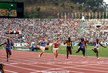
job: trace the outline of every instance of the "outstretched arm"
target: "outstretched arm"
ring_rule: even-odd
[[[37,48],[37,44],[38,46],[41,42],[40,40],[36,45]]]
[[[2,43],[4,44],[0,44],[1,47],[3,45],[7,43]]]
[[[62,49],[60,45],[60,42],[59,44],[59,48]]]
[[[46,43],[48,44],[52,41],[50,40],[46,41]]]
[[[79,42],[78,45],[79,47],[81,44],[81,42]]]
[[[52,50],[54,43],[51,45],[51,50]]]
[[[99,43],[102,47],[107,48],[104,46],[100,43]]]

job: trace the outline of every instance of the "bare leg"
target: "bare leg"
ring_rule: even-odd
[[[39,56],[40,57],[43,55],[44,51],[44,49],[40,48],[41,52]]]
[[[54,49],[54,59],[56,59],[56,51]]]
[[[10,56],[11,54],[12,56],[12,53],[10,49],[9,52],[9,58]]]
[[[67,58],[68,60],[69,51],[67,47]]]
[[[98,59],[98,50],[96,48],[96,56]]]
[[[96,55],[98,59],[98,51],[96,54]]]
[[[56,59],[58,56],[58,50],[56,50]]]
[[[98,52],[97,48],[94,48],[93,50],[96,54],[97,59],[98,57]]]
[[[71,48],[69,51],[71,55],[72,53]]]
[[[85,48],[83,48],[82,53],[85,58]]]
[[[8,63],[9,54],[9,50],[6,49],[7,61]]]
[[[80,49],[77,49],[79,50],[75,53],[79,53],[80,51]]]

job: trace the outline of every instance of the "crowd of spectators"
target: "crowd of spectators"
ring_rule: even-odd
[[[0,21],[0,42],[2,42],[9,36],[14,38],[15,42],[35,42],[39,41],[42,37],[46,37],[45,38],[52,41],[56,39],[57,38],[58,38],[62,41],[61,42],[65,40],[69,37],[71,37],[72,40],[75,41],[82,37],[83,37],[87,40],[92,41],[98,37],[101,38],[102,41],[105,42],[107,41],[108,43],[108,19],[90,19],[86,20],[76,19],[21,19],[15,18],[9,19],[5,18],[1,18]],[[19,31],[22,33],[18,34],[6,34],[4,33],[8,31],[9,30]],[[102,26],[97,29],[96,25],[97,26]]]
[[[16,17],[17,15],[17,11],[15,10],[10,10],[0,9],[0,16],[11,16]]]

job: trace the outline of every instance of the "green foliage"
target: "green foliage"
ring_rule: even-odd
[[[102,10],[102,7],[101,7],[103,4],[103,0],[15,0],[17,2],[24,2],[25,10],[25,16],[23,17],[29,17],[27,16],[31,17],[35,17],[33,16],[40,17],[42,18],[43,16],[44,18],[44,13],[48,13],[45,15],[45,17],[51,16],[57,16],[55,15],[59,12],[57,11],[62,12],[66,10],[70,13],[73,11],[79,11],[77,12],[81,11],[80,12],[85,10],[86,12],[91,11],[95,12],[98,11],[104,11],[105,9]],[[29,11],[32,10],[28,7],[34,8],[37,7],[34,11],[35,12]],[[13,0],[0,0],[1,1],[7,1],[12,2]],[[33,14],[26,15],[26,13],[31,13]],[[70,8],[73,10],[68,11],[69,9]],[[43,14],[39,13],[42,11]],[[63,7],[64,8],[61,8],[59,7]],[[48,7],[49,10],[47,10]],[[59,10],[57,9],[59,8]]]
[[[93,20],[95,17],[95,12],[93,15]]]
[[[39,14],[35,14],[35,18],[39,18],[40,17]]]
[[[58,2],[63,2],[65,0],[58,0]]]
[[[64,7],[66,5],[63,3],[62,2],[61,7]]]
[[[80,11],[82,9],[82,5],[79,5],[78,8]]]
[[[56,17],[52,16],[49,16],[48,19],[54,19]]]
[[[98,7],[103,5],[103,0],[87,0],[86,3],[87,6],[90,6],[91,9],[95,7],[100,8]]]
[[[31,10],[31,14],[34,14],[35,13],[34,10]]]
[[[56,2],[52,2],[53,5],[58,6],[59,5],[58,2],[54,1]]]
[[[108,18],[106,16],[106,13],[104,13],[104,18]]]
[[[71,9],[75,9],[73,8],[75,7],[71,6],[70,5]]]
[[[86,5],[89,6],[93,6],[94,4],[94,0],[87,0]]]
[[[96,8],[95,6],[92,11],[95,12],[98,10],[97,6]]]
[[[38,7],[36,9],[37,12],[40,12],[40,9],[42,8]]]
[[[29,15],[25,14],[24,13],[24,18],[29,18]]]

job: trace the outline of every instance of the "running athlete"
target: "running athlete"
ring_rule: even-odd
[[[81,41],[78,45],[80,46],[77,52],[75,53],[80,53],[78,52],[82,51],[83,57],[84,59],[85,57],[85,46],[86,46],[84,42],[84,38],[81,38]]]
[[[54,57],[55,61],[58,56],[58,51],[60,44],[58,37],[55,42],[51,45],[51,50],[54,45],[53,51],[54,55]],[[61,48],[60,47],[60,49],[61,49]]]
[[[5,49],[6,48],[7,60],[8,63],[8,59],[10,58],[10,54],[11,56],[12,54],[11,50],[13,45],[14,48],[14,43],[12,39],[10,38],[11,39],[8,38],[6,42],[0,45],[0,46],[5,45],[6,45]]]
[[[64,44],[68,43],[67,44],[67,50],[66,48],[67,54],[67,60],[68,58],[69,53],[72,54],[71,48],[74,48],[72,46],[72,42],[70,36],[68,39]]]
[[[39,41],[36,45],[36,48],[38,44],[39,46],[40,51],[41,49],[41,52],[39,56],[39,58],[42,56],[45,50],[45,48],[47,41],[46,42],[45,38],[41,38],[43,39]]]
[[[106,48],[106,47],[102,45],[99,41],[99,39],[96,39],[96,42],[93,44],[95,44],[94,49],[91,49],[96,53],[97,59],[99,59],[98,56],[98,52],[99,46],[101,46],[105,48]]]

